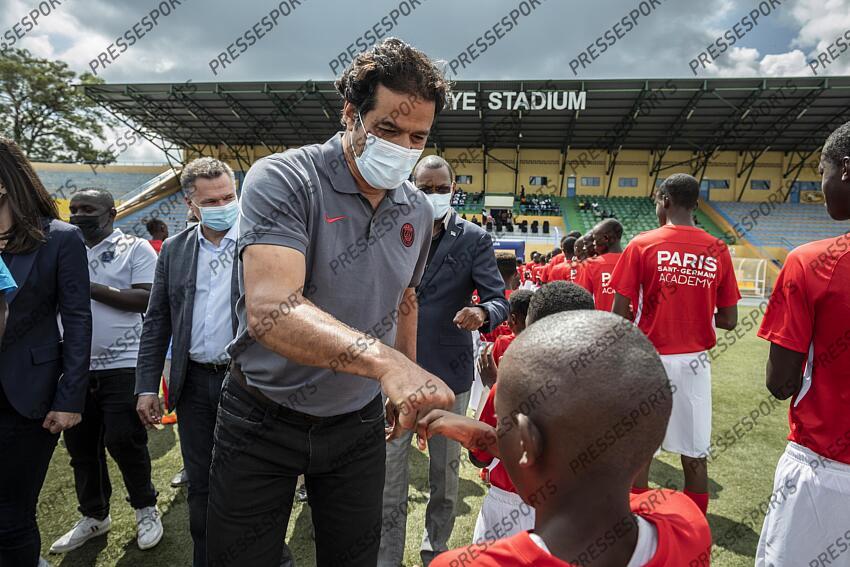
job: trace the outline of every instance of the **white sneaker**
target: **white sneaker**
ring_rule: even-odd
[[[58,539],[50,546],[50,553],[65,553],[77,549],[90,539],[106,534],[111,529],[111,517],[107,516],[104,520],[99,520],[89,517],[83,517],[75,524],[73,528]]]
[[[150,549],[158,544],[163,535],[163,528],[158,507],[153,506],[135,510],[137,526],[137,541],[138,547],[142,550]]]
[[[51,566],[43,557],[39,557],[38,567],[51,567]]]

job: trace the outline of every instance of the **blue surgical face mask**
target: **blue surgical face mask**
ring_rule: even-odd
[[[213,230],[220,231],[225,231],[230,229],[235,223],[239,213],[239,204],[237,199],[234,200],[224,205],[218,206],[198,206],[201,216],[200,223],[205,226]]]
[[[401,185],[409,177],[423,150],[419,149],[408,149],[378,137],[366,131],[362,118],[358,111],[358,117],[367,137],[365,147],[361,155],[357,156],[352,144],[352,150],[358,170],[368,184],[374,188],[388,190],[394,189]]]

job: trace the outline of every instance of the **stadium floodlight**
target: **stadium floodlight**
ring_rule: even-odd
[[[751,108],[748,108],[743,114],[740,119],[742,120],[746,118],[749,114],[751,110]]]
[[[808,107],[806,107],[802,109],[796,117],[795,120],[799,120],[804,114],[806,114]]]
[[[686,121],[690,119],[692,116],[695,110],[695,109],[693,106],[689,111],[685,119]]]

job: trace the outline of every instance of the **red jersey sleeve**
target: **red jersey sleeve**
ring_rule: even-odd
[[[810,294],[806,291],[805,269],[800,260],[799,256],[792,251],[788,258],[777,279],[758,333],[760,337],[790,350],[802,353],[808,352],[812,339],[815,316]]]
[[[494,385],[490,390],[478,420],[494,427],[498,424],[495,412],[494,399],[497,385]],[[495,457],[487,451],[471,449],[470,454],[478,461],[484,464],[489,464]]]
[[[495,343],[493,349],[493,354],[494,360],[497,366],[508,347],[511,343],[515,337],[512,333],[508,335],[501,335],[496,338]]]
[[[631,241],[621,255],[612,273],[611,280],[611,287],[618,293],[623,296],[630,298],[635,305],[638,298],[641,285],[643,257],[642,250],[637,243]]]
[[[719,257],[722,271],[722,279],[719,283],[716,300],[717,307],[729,307],[737,304],[741,297],[732,262],[731,255],[728,248],[724,248]]]

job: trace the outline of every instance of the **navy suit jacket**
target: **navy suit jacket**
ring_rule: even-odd
[[[153,284],[142,330],[136,373],[135,394],[159,391],[159,385],[170,340],[173,340],[168,395],[168,406],[175,409],[184,384],[188,366],[191,340],[199,247],[197,226],[192,226],[165,240],[160,250]],[[238,273],[235,268],[236,262],[222,258],[218,269],[224,277],[231,277],[231,323],[234,337],[238,326],[234,306],[239,296]]]
[[[417,362],[420,366],[441,378],[457,394],[469,391],[473,380],[474,368],[471,332],[458,328],[453,322],[456,312],[470,304],[472,292],[477,289],[480,300],[479,306],[489,313],[488,323],[480,330],[489,332],[508,317],[509,305],[505,297],[504,281],[498,270],[491,239],[484,229],[458,217],[456,213],[452,212],[441,240],[427,266],[417,291],[418,302]]]
[[[0,381],[8,400],[17,412],[30,419],[42,419],[50,410],[83,413],[88,383],[92,326],[90,303],[90,284],[86,249],[80,230],[76,227],[58,220],[45,221],[46,242],[30,254],[14,254],[8,266],[19,288],[6,295],[9,311],[5,333],[0,348]],[[62,333],[57,320],[57,313],[61,317]]]

